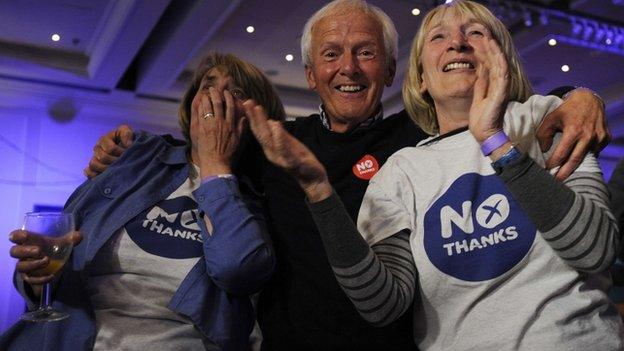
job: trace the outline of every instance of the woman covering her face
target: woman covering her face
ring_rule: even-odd
[[[259,147],[249,136],[241,103],[252,97],[281,119],[284,115],[283,107],[267,78],[255,67],[231,55],[211,54],[202,61],[180,107],[180,124],[187,145],[177,145],[174,140],[137,132],[132,146],[102,175],[81,185],[68,200],[64,210],[73,213],[83,239],[76,246],[67,264],[58,276],[37,276],[34,271],[48,264],[49,259],[29,246],[29,232],[13,231],[10,239],[16,243],[10,253],[18,259],[16,279],[20,290],[27,299],[35,299],[37,285],[55,279],[54,308],[69,313],[70,317],[60,322],[42,323],[20,322],[0,338],[0,348],[4,350],[117,350],[126,349],[167,350],[248,350],[248,339],[255,320],[249,296],[258,291],[274,269],[274,259],[254,183],[253,167],[242,169],[239,154],[259,156]]]
[[[337,195],[313,190],[327,185],[325,170],[312,155],[273,122],[267,121],[261,107],[245,102],[250,123],[268,158],[295,176],[311,200],[309,206],[323,240],[335,276],[361,316],[374,325],[385,325],[397,319],[414,303],[414,339],[421,350],[623,350],[623,323],[605,293],[611,282],[606,270],[614,260],[620,244],[618,229],[608,207],[608,194],[594,155],[588,155],[574,174],[560,184],[544,167],[546,155],[542,153],[534,134],[543,117],[562,103],[558,97],[533,95],[507,29],[488,9],[474,2],[458,0],[433,9],[424,19],[414,41],[403,95],[408,113],[426,131],[435,135],[416,146],[403,149],[391,156],[370,183],[358,216],[359,236]]]

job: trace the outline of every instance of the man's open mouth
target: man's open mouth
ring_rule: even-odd
[[[365,89],[367,88],[365,87],[367,86],[354,84],[355,85],[340,85],[335,88],[337,90],[341,92],[354,93],[356,93],[364,90]]]

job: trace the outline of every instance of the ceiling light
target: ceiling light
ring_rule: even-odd
[[[60,35],[55,33],[56,34],[52,34],[51,39],[52,41],[56,42],[60,41],[61,38]]]
[[[417,16],[422,12],[417,8],[413,8],[415,9],[411,9],[413,10],[411,11],[412,15]]]
[[[530,12],[529,11],[525,9],[523,15],[524,19],[524,23],[526,27],[531,27],[533,24],[532,20],[532,16]]]
[[[247,32],[249,33],[253,33],[255,30],[256,29],[252,26],[248,26],[246,29]]]
[[[294,57],[292,54],[287,54],[285,57],[286,61],[293,61]]]
[[[609,28],[607,31],[605,43],[606,41],[607,45],[611,45],[612,44],[614,39],[615,39],[615,35],[617,30],[616,28]]]
[[[564,72],[568,72],[570,69],[570,67],[569,66],[564,64],[564,65],[561,66],[561,70]]]
[[[548,40],[548,44],[551,46],[553,46],[557,45],[557,40],[553,38],[552,38]]]

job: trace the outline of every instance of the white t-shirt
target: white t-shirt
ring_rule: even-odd
[[[94,350],[136,350],[143,349],[152,351],[163,350],[219,350],[217,346],[202,336],[188,318],[170,310],[167,306],[183,279],[203,255],[202,235],[198,225],[199,211],[192,192],[198,188],[200,183],[197,177],[185,182],[164,200],[145,210],[127,223],[114,234],[97,253],[89,266],[88,277],[86,288],[95,311],[96,327],[96,338]]]
[[[610,283],[605,275],[587,275],[577,272],[562,261],[543,238],[491,167],[489,158],[482,155],[479,146],[468,130],[427,144],[427,139],[420,146],[403,149],[391,156],[376,176],[371,180],[359,213],[358,229],[368,243],[372,245],[404,229],[411,231],[410,244],[418,274],[418,291],[415,297],[415,341],[422,350],[591,350],[615,350],[624,347],[615,335],[624,331],[617,316],[604,317],[600,314],[613,307],[604,293]],[[560,99],[553,97],[532,96],[524,105],[513,101],[507,107],[503,129],[519,147],[543,167],[545,159],[533,134],[544,116],[558,106]],[[600,172],[595,159],[589,156],[577,170],[587,172]]]

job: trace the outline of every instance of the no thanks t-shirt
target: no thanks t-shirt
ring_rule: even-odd
[[[205,340],[186,317],[169,310],[167,306],[181,282],[203,254],[202,237],[197,221],[201,220],[192,192],[199,187],[200,180],[190,178],[165,199],[142,212],[117,231],[99,251],[89,266],[87,288],[95,312],[97,333],[94,350],[135,349],[163,350],[184,349],[200,349],[219,350],[209,340]]]

